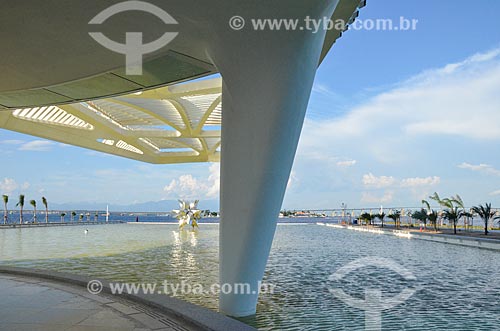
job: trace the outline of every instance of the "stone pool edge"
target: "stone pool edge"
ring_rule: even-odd
[[[500,251],[500,242],[496,240],[484,238],[474,238],[444,234],[433,234],[419,233],[401,230],[392,230],[377,228],[366,228],[324,223],[316,223],[316,225],[331,227],[335,228],[351,230],[378,234],[391,235],[404,238],[415,239],[430,241],[476,248],[485,249],[496,251]]]
[[[210,331],[256,331],[257,329],[234,319],[208,309],[182,300],[165,295],[155,294],[123,294],[117,295],[112,293],[109,285],[110,281],[99,278],[91,278],[72,274],[46,270],[15,267],[0,266],[0,274],[7,274],[39,278],[86,288],[89,280],[98,280],[102,283],[103,287],[102,293],[115,296],[145,305],[174,316],[189,323]]]

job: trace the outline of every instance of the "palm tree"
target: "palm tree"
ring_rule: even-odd
[[[82,222],[84,217],[83,213],[82,215],[81,213],[79,216],[79,221]]]
[[[46,216],[45,218],[47,224],[48,222],[48,203],[46,198],[44,197],[42,197],[42,202],[45,207],[45,216]]]
[[[447,198],[441,199],[436,191],[433,196],[430,196],[430,198],[436,201],[443,207],[448,208],[443,213],[443,217],[453,223],[454,230],[454,234],[456,234],[456,229],[458,221],[463,217],[469,217],[472,215],[466,212],[465,209],[464,203],[461,197],[457,194],[451,198]],[[459,210],[460,207],[463,210]]]
[[[19,197],[19,201],[16,205],[16,207],[19,206],[20,208],[20,224],[24,223],[23,222],[23,210],[25,201],[25,197],[22,193]]]
[[[418,210],[414,212],[413,211],[412,218],[419,220],[419,221],[424,224],[424,229],[426,229],[426,226],[428,218],[428,214],[426,210],[422,208],[421,210]]]
[[[433,192],[435,193],[431,196],[429,196],[429,199],[435,200],[438,204],[442,206],[443,205],[443,201],[439,196],[437,192]],[[423,204],[425,200],[422,200],[422,202]]]
[[[30,204],[32,205],[34,210],[33,215],[34,224],[35,223],[37,223],[36,207],[36,200],[30,200]]]
[[[78,214],[74,211],[72,211],[71,214],[71,222],[75,221],[74,220],[74,217]]]
[[[466,229],[467,229],[469,225],[468,226],[469,222],[470,221],[468,220],[473,218],[473,213],[469,212],[467,212],[464,208],[463,212],[463,216],[467,222],[468,223],[464,222],[464,224]]]
[[[432,210],[431,211],[428,215],[428,218],[430,222],[433,226],[435,231],[439,230],[438,229],[437,227],[438,213],[436,211]]]
[[[484,221],[484,234],[487,235],[488,233],[488,228],[489,220],[495,217],[495,213],[491,208],[491,203],[486,203],[485,206],[481,205],[472,207],[472,211],[477,214],[478,214],[480,218]]]
[[[451,206],[451,207],[444,211],[444,218],[453,223],[454,233],[455,234],[457,233],[456,229],[458,221],[463,215],[464,217],[464,212],[460,210],[457,206]]]
[[[434,211],[431,207],[428,201],[424,199],[424,200],[421,201],[424,206],[426,207],[427,211],[426,219],[427,218],[433,226],[435,231],[437,231],[438,220],[439,216],[438,212]],[[437,201],[441,204],[441,199],[440,201],[439,196],[435,191],[434,196],[430,197],[432,199]]]
[[[457,194],[456,195],[451,197],[450,200],[454,203],[459,207],[462,208],[462,214],[460,218],[464,217],[467,218],[471,216],[471,214],[466,211],[464,203],[461,197]],[[464,220],[464,224],[465,226],[465,222]]]
[[[429,199],[431,199],[437,202],[441,207],[445,206],[445,204],[446,202],[442,200],[439,196],[437,192],[433,192],[435,193],[431,196],[429,196]],[[423,204],[425,200],[422,200],[422,202]],[[442,207],[441,210],[442,212]],[[441,224],[442,226],[442,221]]]
[[[394,211],[388,215],[386,216],[389,218],[393,220],[397,229],[399,229],[399,223],[401,215],[401,212],[398,210],[396,210]]]
[[[64,223],[64,219],[66,215],[65,211],[64,213],[63,211],[60,215],[61,219],[61,223]]]
[[[3,194],[5,195],[3,195],[4,209],[4,224],[8,223],[7,222],[8,217],[8,213],[7,206],[9,199],[8,195]]]
[[[462,217],[470,215],[471,214],[466,213],[464,203],[461,197],[457,194],[456,195],[451,197],[452,198],[445,198],[441,199],[436,191],[432,196],[428,197],[431,199],[437,201],[440,205],[441,206],[446,208],[450,210],[451,214],[453,214],[453,209],[458,209],[458,207],[462,208],[462,211],[458,214],[458,219],[454,221],[454,231],[456,234],[456,224]],[[450,215],[449,213],[448,216]]]
[[[97,211],[96,211],[94,215],[94,221],[97,222],[98,221],[98,217],[99,215]]]
[[[408,228],[412,228],[413,226],[413,212],[415,211],[410,210],[409,208],[406,212],[406,216],[408,216]]]
[[[422,201],[421,199],[421,203],[425,206],[428,211],[432,210],[431,209],[429,202],[427,200],[423,199]],[[435,194],[437,194],[436,192]]]
[[[381,227],[384,227],[384,220],[385,216],[386,216],[384,212],[380,213],[376,215],[375,214],[376,218],[380,219],[381,223]]]
[[[464,209],[465,212],[465,208],[464,203],[461,197],[457,194],[456,195],[451,197],[451,201],[458,205],[460,208]]]
[[[359,218],[360,220],[365,222],[368,226],[369,223],[371,226],[372,216],[373,215],[369,215],[371,214],[365,212],[365,213],[360,214]]]

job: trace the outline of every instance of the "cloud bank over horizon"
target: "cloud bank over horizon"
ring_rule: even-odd
[[[362,102],[340,116],[323,117],[319,120],[307,118],[304,127],[294,167],[295,176],[304,184],[287,193],[286,204],[290,205],[315,207],[328,206],[337,207],[345,200],[353,206],[369,204],[419,205],[419,200],[437,190],[447,194],[459,193],[468,198],[470,204],[479,202],[476,198],[488,199],[490,192],[494,192],[493,187],[500,188],[498,178],[483,178],[481,183],[475,175],[496,175],[500,174],[491,163],[500,168],[500,162],[493,152],[500,141],[500,47],[488,52],[475,54],[459,62],[427,70],[394,85]],[[342,168],[338,166],[341,158],[356,160],[352,167]],[[308,195],[318,202],[314,205],[301,203],[301,197]],[[320,91],[323,96],[328,95],[323,84],[317,83],[316,91]],[[465,192],[458,179],[462,182],[475,182]],[[472,170],[477,173],[468,173],[462,170]],[[311,187],[306,187],[305,183],[311,183]],[[333,96],[332,102],[339,98]]]

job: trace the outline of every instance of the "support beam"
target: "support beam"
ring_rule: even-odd
[[[292,165],[326,31],[315,33],[308,31],[254,31],[249,27],[239,31],[231,31],[228,27],[216,32],[217,38],[211,57],[223,77],[222,114],[220,258],[220,283],[233,285],[241,283],[250,284],[252,294],[220,293],[220,310],[229,315],[237,317],[255,314],[258,295],[258,284],[262,279],[272,243],[278,217]],[[280,8],[273,2],[261,6],[253,13],[253,18],[280,17],[303,19],[308,15],[312,19],[330,18],[338,1],[303,1],[302,6],[308,6],[306,15],[303,8],[295,13],[296,8],[287,2]]]

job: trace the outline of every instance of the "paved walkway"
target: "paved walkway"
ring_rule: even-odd
[[[16,331],[20,330],[41,331],[145,331],[153,330],[164,331],[193,331],[202,329],[193,325],[186,325],[186,321],[181,321],[172,316],[168,316],[161,312],[137,303],[106,295],[91,295],[83,288],[35,278],[4,274],[0,274],[0,330]]]

